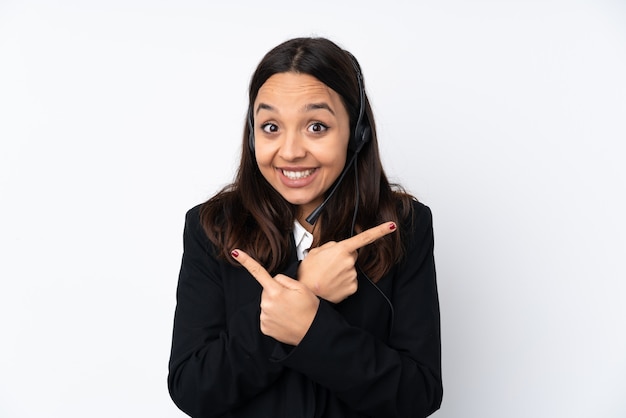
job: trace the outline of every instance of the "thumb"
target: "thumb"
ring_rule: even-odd
[[[282,274],[279,274],[274,277],[275,282],[276,282],[286,289],[295,290],[299,289],[301,284],[297,281],[287,276]]]

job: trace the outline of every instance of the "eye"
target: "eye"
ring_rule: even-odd
[[[313,122],[308,128],[309,131],[315,133],[320,133],[325,132],[328,128],[326,125],[320,122]]]
[[[269,123],[264,123],[261,127],[262,130],[267,133],[274,133],[278,131],[278,126],[275,124],[271,123],[267,122]]]

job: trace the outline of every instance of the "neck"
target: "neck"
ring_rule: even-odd
[[[312,233],[315,237],[315,230],[317,229],[316,227],[319,221],[314,225],[310,225],[306,220],[306,219],[310,213],[310,210],[304,209],[301,207],[298,211],[297,218],[298,222],[310,233]]]

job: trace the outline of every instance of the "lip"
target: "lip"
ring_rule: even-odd
[[[312,183],[315,179],[319,173],[319,169],[315,167],[278,167],[276,171],[281,182],[283,184],[288,187],[293,188],[298,188],[305,187]],[[297,179],[291,179],[283,174],[283,170],[286,171],[296,171],[315,170],[311,174],[305,177]]]

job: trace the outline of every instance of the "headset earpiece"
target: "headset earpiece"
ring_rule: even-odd
[[[358,87],[359,91],[359,112],[353,136],[350,140],[349,145],[349,149],[355,153],[360,152],[364,145],[370,140],[371,134],[371,126],[365,111],[366,104],[365,101],[365,92],[362,79],[362,76],[359,65],[355,58],[352,54],[348,53],[350,57],[357,76]]]
[[[370,138],[371,130],[369,126],[363,126],[361,130],[355,132],[355,140],[352,146],[352,150],[356,153],[360,152],[363,146],[368,142]]]

